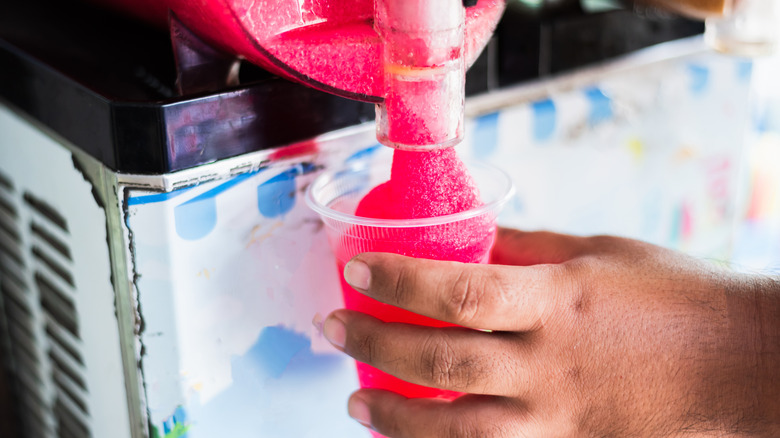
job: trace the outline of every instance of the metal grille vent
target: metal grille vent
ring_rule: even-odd
[[[18,383],[18,394],[21,402],[19,410],[28,437],[84,438],[91,436],[89,429],[88,391],[79,328],[79,318],[75,304],[76,286],[72,272],[73,258],[69,243],[70,235],[66,219],[46,202],[27,191],[20,197],[10,180],[0,175],[0,287],[14,365],[12,370]]]
[[[0,283],[8,338],[10,342],[9,351],[12,362],[8,364],[17,384],[18,410],[28,436],[33,437],[48,437],[55,428],[50,412],[43,367],[42,348],[37,331],[36,310],[33,293],[30,289],[26,279],[29,268],[25,260],[23,238],[21,231],[21,213],[16,202],[16,193],[10,180],[0,176],[0,246]]]
[[[32,262],[33,280],[39,295],[40,306],[43,311],[47,354],[55,396],[52,411],[56,420],[58,437],[65,438],[89,437],[89,413],[87,405],[88,396],[79,330],[79,319],[75,304],[76,286],[71,272],[72,256],[68,243],[69,231],[66,219],[49,205],[29,193],[23,195],[25,205],[31,210],[29,228],[31,239],[29,250]]]

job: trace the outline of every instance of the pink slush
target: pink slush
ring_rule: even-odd
[[[436,327],[453,326],[450,324],[420,315],[394,306],[379,302],[355,290],[347,284],[342,275],[346,262],[357,253],[347,249],[364,246],[365,251],[380,252],[389,252],[409,255],[421,253],[409,247],[414,246],[415,241],[395,242],[383,242],[377,245],[367,245],[358,237],[344,235],[342,239],[342,243],[337,249],[338,267],[345,307],[368,314],[385,322],[396,322]],[[376,388],[390,390],[410,398],[441,398],[451,400],[462,394],[456,392],[427,387],[406,382],[361,362],[357,362],[358,376],[362,388]],[[444,257],[425,257],[433,259],[479,263],[487,263],[494,238],[494,226],[475,231],[482,235],[481,240],[457,253],[451,253]]]
[[[332,249],[336,257],[340,278],[345,264],[353,257],[364,252],[392,252],[412,257],[475,263],[487,263],[495,235],[495,218],[514,190],[510,179],[504,172],[491,166],[477,163],[470,164],[467,169],[451,150],[437,154],[397,151],[391,167],[387,161],[373,163],[355,162],[323,172],[309,187],[306,198],[308,204],[322,219]],[[433,326],[446,326],[450,324],[424,317],[374,300],[354,290],[341,278],[345,307],[369,314],[384,321]],[[391,390],[409,397],[435,397],[450,399],[457,397],[459,393],[410,384],[359,362],[357,368],[361,386]]]
[[[453,149],[443,149],[429,152],[394,151],[390,180],[371,190],[360,202],[355,212],[356,216],[378,219],[415,219],[437,217],[460,213],[482,206],[478,189],[470,174]],[[486,264],[493,241],[495,227],[492,218],[477,216],[463,220],[422,227],[397,228],[373,234],[367,239],[359,232],[348,232],[343,235],[336,249],[340,273],[349,259],[360,252],[391,252],[419,258]],[[437,327],[452,326],[447,323],[419,315],[369,298],[353,289],[341,278],[346,308],[366,313],[386,322],[398,322]],[[456,398],[460,393],[415,385],[396,378],[363,363],[357,363],[361,387],[391,390],[408,397],[433,397],[449,399]]]

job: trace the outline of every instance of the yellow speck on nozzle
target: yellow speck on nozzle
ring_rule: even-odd
[[[388,63],[384,65],[384,69],[385,73],[395,76],[413,78],[420,80],[424,79],[431,80],[446,72],[445,66],[432,66],[428,67],[408,66]]]

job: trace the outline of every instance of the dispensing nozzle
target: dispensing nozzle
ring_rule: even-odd
[[[384,89],[384,102],[377,105],[377,137],[380,143],[396,148],[410,150],[430,150],[451,147],[459,143],[463,137],[465,90],[465,56],[464,41],[465,15],[463,0],[375,0],[375,17],[374,28],[383,40],[382,54]]]

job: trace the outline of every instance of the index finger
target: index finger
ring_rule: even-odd
[[[556,301],[562,296],[568,293],[564,269],[559,265],[539,265],[526,267],[493,265],[484,265],[421,259],[386,253],[363,253],[352,259],[345,267],[344,273],[346,281],[356,290],[382,302],[406,309],[425,316],[470,328],[506,331],[524,331],[538,329],[550,315]]]

